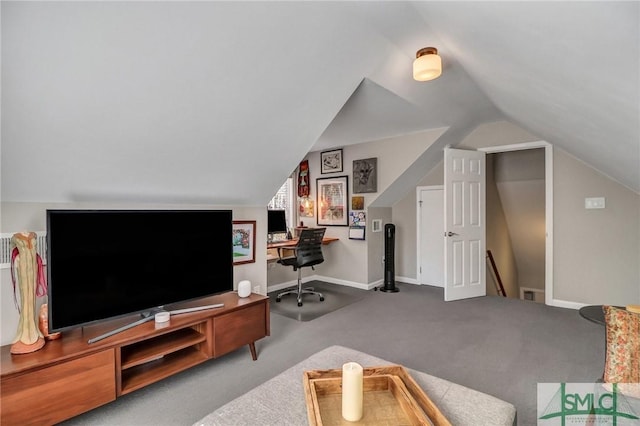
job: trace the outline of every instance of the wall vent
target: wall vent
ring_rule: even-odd
[[[16,232],[11,233],[0,233],[0,269],[10,269],[12,247],[11,242],[11,238]],[[41,256],[44,265],[47,259],[46,254],[47,244],[45,231],[36,232],[37,253]]]

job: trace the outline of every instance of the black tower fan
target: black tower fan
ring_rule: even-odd
[[[395,241],[395,225],[391,224],[385,224],[385,250],[384,273],[384,285],[381,289],[381,291],[388,292],[397,292],[400,290],[395,285],[395,257],[394,253]]]

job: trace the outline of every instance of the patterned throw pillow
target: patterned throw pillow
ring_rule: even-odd
[[[603,381],[607,383],[619,383],[618,389],[623,393],[640,399],[640,314],[635,313],[611,306],[603,306],[606,328],[606,343],[605,366]]]

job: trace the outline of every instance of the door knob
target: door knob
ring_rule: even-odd
[[[445,233],[445,236],[451,237],[459,234],[449,231]]]

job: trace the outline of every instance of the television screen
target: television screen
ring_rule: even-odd
[[[232,212],[228,210],[156,210],[134,211],[106,210],[47,210],[47,264],[49,303],[49,329],[53,332],[167,305],[233,290],[232,228]]]
[[[285,210],[268,210],[268,233],[287,233],[287,225],[286,221]]]

